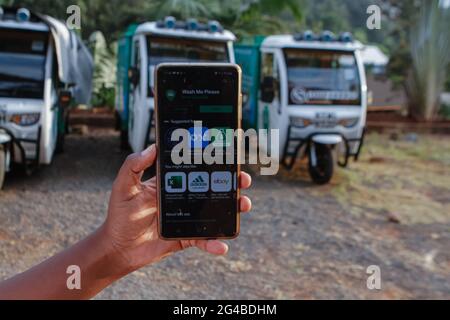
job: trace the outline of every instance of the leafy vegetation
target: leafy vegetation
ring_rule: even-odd
[[[86,0],[0,0],[0,5],[24,6],[63,19],[67,18],[66,8],[73,4],[79,5],[82,13],[81,21],[82,25],[81,34],[85,40],[95,31],[100,31],[106,39],[110,57],[113,52],[113,44],[130,23],[139,23],[144,21],[157,20],[169,14],[179,19],[196,18],[203,21],[210,19],[218,20],[227,28],[231,30],[241,39],[257,35],[267,35],[277,33],[290,33],[307,29],[318,31],[326,29],[334,32],[351,31],[361,42],[376,44],[391,57],[388,69],[388,75],[395,84],[409,90],[410,110],[419,117],[430,119],[436,115],[438,104],[424,101],[434,100],[443,87],[450,91],[450,67],[445,65],[448,59],[429,58],[438,68],[418,62],[420,56],[436,54],[437,50],[426,50],[425,45],[419,50],[417,45],[412,46],[413,37],[419,29],[424,33],[433,32],[432,42],[427,42],[428,48],[436,48],[444,41],[449,42],[450,18],[434,14],[433,23],[425,19],[420,26],[420,8],[449,2],[445,0],[357,0],[226,0]],[[382,10],[382,28],[378,30],[368,30],[366,26],[368,5],[378,4]],[[434,74],[440,80],[429,85],[427,89],[416,89],[425,87],[419,83],[427,69],[427,78],[432,70],[437,70]],[[436,89],[431,98],[425,98],[425,91],[429,96],[431,88]],[[425,111],[431,109],[435,111]]]
[[[100,31],[94,31],[89,38],[89,46],[93,54],[95,66],[93,80],[93,96],[90,103],[95,107],[101,107],[106,106],[112,108],[114,107],[115,97],[116,66],[116,61],[115,46],[108,46],[108,45],[103,35]]]
[[[408,97],[410,114],[418,119],[433,120],[438,114],[440,106],[440,94],[444,89],[450,90],[450,54],[450,1],[434,1],[422,0],[416,1],[390,0],[391,8],[395,8],[395,13],[392,18],[392,30],[389,36],[397,42],[397,46],[393,46],[388,71],[391,78],[396,84],[404,87]]]
[[[410,110],[414,115],[425,118],[427,120],[432,120],[437,115],[440,105],[440,96],[446,80],[447,70],[450,60],[450,8],[444,10],[440,5],[438,1],[423,1],[418,21],[413,26],[411,32],[410,42],[412,62],[412,68],[411,75],[408,79],[406,91],[409,97],[410,105]]]

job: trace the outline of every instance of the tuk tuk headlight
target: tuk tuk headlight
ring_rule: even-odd
[[[37,123],[40,119],[40,113],[26,113],[22,114],[15,114],[11,115],[10,120],[12,122],[20,126],[31,126]]]
[[[290,123],[292,126],[299,127],[303,128],[308,126],[313,122],[310,120],[305,118],[299,117],[290,117]]]
[[[339,120],[339,124],[347,128],[350,128],[354,126],[358,123],[359,119],[358,117],[354,118],[350,118],[342,119]]]

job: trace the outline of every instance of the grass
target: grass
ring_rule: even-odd
[[[348,168],[337,170],[335,187],[331,189],[331,193],[346,210],[355,215],[366,215],[374,217],[386,216],[392,214],[398,217],[402,223],[410,224],[419,223],[445,223],[450,222],[450,140],[448,136],[419,135],[417,142],[406,141],[405,136],[401,136],[396,140],[391,140],[388,135],[370,134],[367,138],[359,162],[351,162]]]

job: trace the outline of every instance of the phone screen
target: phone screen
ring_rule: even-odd
[[[239,174],[237,137],[233,134],[240,126],[240,111],[239,99],[240,73],[237,65],[166,65],[158,67],[156,76],[157,86],[158,164],[158,176],[160,187],[159,201],[160,217],[160,234],[165,238],[231,238],[236,237],[239,229],[238,198],[239,190],[237,181]],[[175,154],[185,156],[183,162],[174,159],[174,150],[181,145],[185,148]],[[183,129],[184,136],[173,136],[176,129]],[[185,139],[183,145],[181,139]]]

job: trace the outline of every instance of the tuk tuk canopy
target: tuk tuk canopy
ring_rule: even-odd
[[[88,49],[74,31],[70,30],[64,23],[56,19],[46,15],[38,15],[50,28],[55,45],[55,49],[58,62],[58,74],[61,81],[67,85],[71,86],[72,93],[76,102],[80,104],[87,104],[90,100],[92,92],[92,80],[94,68],[94,64],[92,56]]]

